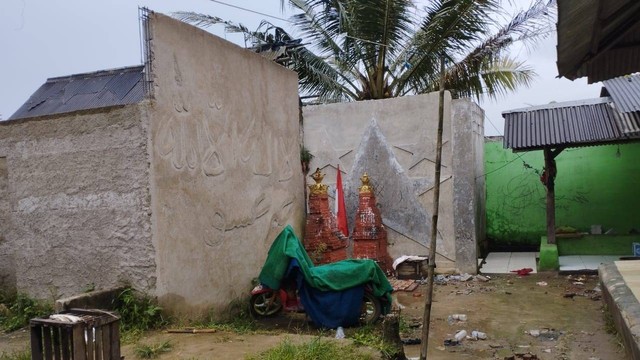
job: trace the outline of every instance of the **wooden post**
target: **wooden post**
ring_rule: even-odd
[[[427,289],[426,300],[423,319],[423,327],[421,341],[421,347],[420,360],[425,360],[427,357],[430,320],[431,310],[433,299],[434,276],[436,264],[435,260],[436,254],[437,225],[438,221],[440,183],[442,148],[443,119],[444,117],[444,98],[445,88],[444,84],[445,64],[444,56],[442,56],[440,70],[441,74],[440,78],[439,97],[436,158],[435,169],[434,190],[433,207],[428,265],[427,278]]]
[[[546,190],[546,215],[547,237],[547,244],[556,244],[555,227],[555,180],[557,173],[555,158],[564,148],[558,148],[554,150],[545,147],[544,152],[545,168],[541,180],[545,186]]]

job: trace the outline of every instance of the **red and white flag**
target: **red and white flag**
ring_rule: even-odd
[[[341,177],[341,172],[338,164],[337,172],[336,189],[336,194],[335,198],[336,202],[335,204],[337,223],[338,228],[347,238],[349,234],[345,202],[343,189]]]

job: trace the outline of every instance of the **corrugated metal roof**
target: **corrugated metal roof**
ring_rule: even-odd
[[[640,111],[640,75],[629,75],[603,81],[603,87],[602,96],[609,96],[612,98],[617,110],[624,113]]]
[[[53,78],[48,79],[8,120],[12,120],[84,110],[119,105],[124,105],[140,102],[144,97],[144,79],[143,72],[144,66],[129,67]]]
[[[640,24],[637,20],[640,16],[640,1],[632,0],[558,0],[558,20],[557,27],[558,43],[557,50],[558,58],[557,63],[559,75],[572,80],[582,77],[587,76],[588,82],[592,83],[640,71]]]
[[[562,146],[572,147],[627,140],[630,134],[624,134],[622,124],[623,116],[615,110],[609,97],[595,99],[551,104],[520,109],[503,112],[505,124],[504,147],[516,150],[532,150]]]

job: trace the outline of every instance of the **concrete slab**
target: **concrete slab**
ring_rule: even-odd
[[[511,252],[494,252],[488,254],[483,265],[480,270],[483,273],[488,274],[503,273],[507,273],[508,271],[509,260],[511,256]]]
[[[622,255],[572,255],[568,256],[560,256],[559,258],[560,266],[559,271],[581,271],[583,270],[596,271],[600,265],[606,263],[610,263],[618,260]]]
[[[494,253],[489,253],[485,260],[485,262],[480,269],[481,273],[489,274],[510,273],[514,270],[525,268],[529,268],[533,269],[533,273],[537,272],[536,265],[536,258],[538,253],[534,252],[492,252]]]
[[[570,255],[566,256],[559,256],[560,271],[578,271],[587,269],[580,255]]]
[[[611,313],[615,326],[623,341],[625,349],[629,358],[640,359],[640,329],[637,325],[640,321],[640,304],[638,300],[640,292],[640,261],[622,261],[608,262],[600,266],[598,270],[603,297],[608,309]]]
[[[529,268],[533,269],[533,273],[537,273],[536,258],[536,252],[512,252],[511,255],[508,267],[509,272],[525,268]]]

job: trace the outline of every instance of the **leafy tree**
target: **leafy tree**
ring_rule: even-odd
[[[553,25],[555,2],[551,0],[535,0],[528,9],[520,12],[509,20],[500,0],[432,0],[419,12],[412,0],[281,0],[282,8],[288,3],[297,12],[289,19],[303,41],[292,42],[294,38],[283,29],[266,22],[261,25],[260,31],[252,32],[218,18],[194,13],[178,13],[180,19],[202,26],[224,22],[230,30],[244,31],[252,41],[255,50],[287,48],[283,63],[299,73],[300,94],[315,96],[322,102],[331,102],[378,99],[430,92],[438,90],[440,57],[444,56],[447,61],[445,87],[452,92],[454,97],[493,97],[510,92],[520,86],[528,86],[535,74],[526,64],[509,55],[508,50],[515,43],[521,41],[530,44],[548,34]]]

